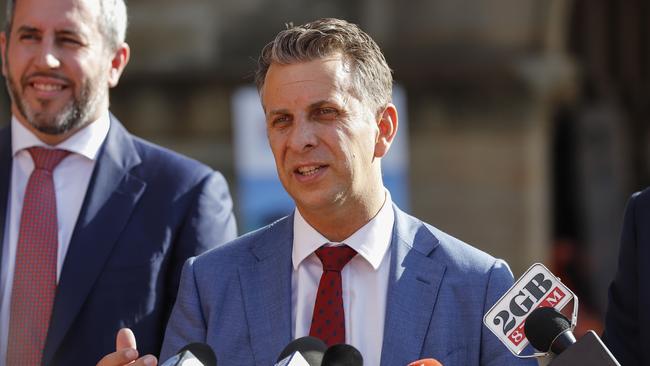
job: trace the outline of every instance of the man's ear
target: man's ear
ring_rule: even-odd
[[[118,83],[124,69],[128,63],[130,56],[130,48],[127,43],[123,43],[113,52],[109,71],[109,75],[108,79],[109,87],[115,87]]]
[[[398,128],[398,113],[396,107],[390,102],[379,115],[377,123],[379,132],[376,139],[374,156],[377,158],[381,158],[386,155],[396,135]]]
[[[6,59],[7,37],[6,32],[2,31],[4,32],[0,32],[0,50],[2,65],[2,75],[6,78],[8,77],[8,73],[6,65]]]

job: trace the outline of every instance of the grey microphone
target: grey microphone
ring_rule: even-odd
[[[175,355],[163,363],[161,366],[216,366],[217,362],[216,355],[210,346],[204,343],[197,342],[195,343],[191,343],[185,346]]]
[[[326,344],[321,340],[315,337],[307,336],[293,340],[286,346],[279,356],[275,365],[289,366],[290,365],[299,365],[302,357],[303,360],[302,365],[306,361],[309,366],[321,366],[323,356],[327,348]]]

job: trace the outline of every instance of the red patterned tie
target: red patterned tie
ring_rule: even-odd
[[[310,331],[310,335],[321,339],[329,346],[336,344],[345,343],[345,320],[343,304],[342,289],[341,271],[346,264],[358,253],[354,250],[346,245],[341,246],[321,247],[315,252],[321,261],[323,266],[323,273],[320,280],[313,312],[313,316]]]
[[[10,322],[7,355],[7,366],[40,366],[51,315],[56,288],[58,233],[56,199],[52,174],[53,170],[70,152],[34,147],[28,149],[35,166],[28,180],[24,197],[16,255],[10,313]]]

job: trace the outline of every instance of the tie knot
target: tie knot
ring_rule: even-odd
[[[65,150],[57,149],[49,149],[41,147],[32,147],[27,150],[31,156],[35,166],[35,169],[40,169],[52,172],[57,165],[67,156],[71,153]]]
[[[324,271],[335,271],[340,272],[345,265],[358,253],[355,250],[346,245],[339,246],[323,246],[315,251],[316,254],[322,263]]]

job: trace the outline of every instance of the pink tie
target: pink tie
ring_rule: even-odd
[[[10,313],[10,322],[7,355],[7,366],[40,366],[54,300],[56,288],[57,254],[58,248],[58,233],[56,199],[52,171],[69,153],[68,151],[47,149],[39,147],[28,148],[34,163],[34,169],[29,178],[24,196],[15,263]]]
[[[345,320],[343,304],[341,272],[342,268],[358,253],[354,250],[346,245],[341,246],[321,247],[315,252],[321,261],[323,266],[323,273],[320,280],[313,312],[313,316],[310,331],[310,335],[321,339],[329,346],[336,344],[345,343]]]

